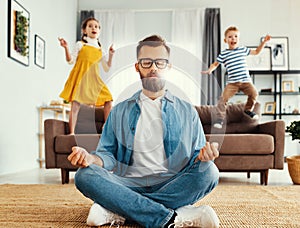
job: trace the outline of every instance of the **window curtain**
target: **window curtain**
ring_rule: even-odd
[[[182,72],[181,77],[177,77],[181,79],[179,87],[184,90],[187,96],[195,98],[193,102],[195,104],[200,104],[201,88],[201,73],[200,75],[202,65],[201,61],[202,57],[202,42],[198,42],[202,39],[203,33],[204,11],[205,9],[198,8],[196,9],[179,9],[173,10],[172,19],[172,37],[171,35],[172,44],[176,46],[172,48],[171,54],[173,53],[174,58],[172,61],[173,68],[176,67]]]
[[[82,36],[81,32],[81,28],[82,22],[86,19],[90,17],[94,17],[94,11],[80,11],[80,15],[76,18],[78,18],[77,21],[77,39],[75,40],[79,41],[77,40],[81,40],[81,36]]]
[[[204,9],[186,9],[182,10],[173,10],[172,23],[172,43],[187,50],[196,56],[201,60],[202,52],[202,43],[198,41],[201,40],[203,35],[203,21]]]
[[[206,8],[205,11],[204,21],[205,27],[204,25],[203,48],[203,70],[205,70],[215,61],[217,56],[220,52],[220,48],[221,44],[220,42],[221,38],[220,33],[220,8]],[[216,104],[218,100],[221,93],[222,89],[221,67],[220,66],[212,73],[214,74],[210,76],[206,75],[202,75],[201,80],[202,89],[201,104],[204,105],[212,105]]]
[[[96,9],[95,13],[95,17],[100,23],[101,28],[100,33],[99,39],[104,48],[108,48],[113,43],[117,49],[130,43],[135,42],[135,27],[134,12],[128,10],[112,11],[106,10],[108,11],[101,10],[97,11]]]
[[[95,17],[99,22],[101,27],[99,39],[102,46],[103,52],[104,54],[108,54],[109,47],[113,44],[113,47],[116,51],[113,58],[112,66],[108,72],[104,72],[102,67],[99,68],[101,77],[113,95],[114,103],[115,104],[121,101],[122,99],[132,95],[131,89],[136,88],[131,85],[140,79],[136,74],[134,66],[136,59],[135,49],[137,44],[135,30],[135,12],[131,10],[95,10]],[[104,57],[108,59],[108,56]]]

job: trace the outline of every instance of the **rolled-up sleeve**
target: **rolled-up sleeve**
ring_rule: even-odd
[[[114,132],[112,128],[111,114],[106,121],[104,131],[103,131],[99,142],[96,151],[92,152],[94,154],[101,158],[103,162],[103,168],[104,168],[111,171],[115,168],[116,164],[116,159],[115,157],[117,153],[117,149],[118,145],[117,144],[117,140]]]

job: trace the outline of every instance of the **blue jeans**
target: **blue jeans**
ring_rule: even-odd
[[[91,165],[86,168],[80,168],[75,175],[75,184],[79,191],[87,197],[109,210],[124,217],[129,220],[132,220],[147,228],[155,228],[164,227],[173,215],[175,209],[187,205],[193,204],[202,198],[211,191],[217,185],[219,177],[219,171],[213,162],[204,162],[198,161],[190,167],[183,170],[171,178],[155,185],[151,186],[146,186],[144,178],[126,178],[118,176],[97,165]]]

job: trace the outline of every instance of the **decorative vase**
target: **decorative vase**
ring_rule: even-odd
[[[291,178],[294,184],[300,184],[300,155],[292,155],[294,156],[290,156],[286,157],[286,159],[288,166],[288,170]]]

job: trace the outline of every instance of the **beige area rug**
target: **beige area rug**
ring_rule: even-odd
[[[65,185],[17,185],[5,184],[0,186],[0,227],[36,227],[40,228],[47,227],[87,227],[85,221],[92,202],[84,197],[75,188],[73,184]],[[243,186],[219,185],[214,191],[198,203],[198,205],[207,204],[213,207],[219,216],[221,223],[221,227],[232,227],[236,228],[245,227],[300,227],[300,186]],[[136,228],[141,226],[135,225],[121,226],[126,227]]]

